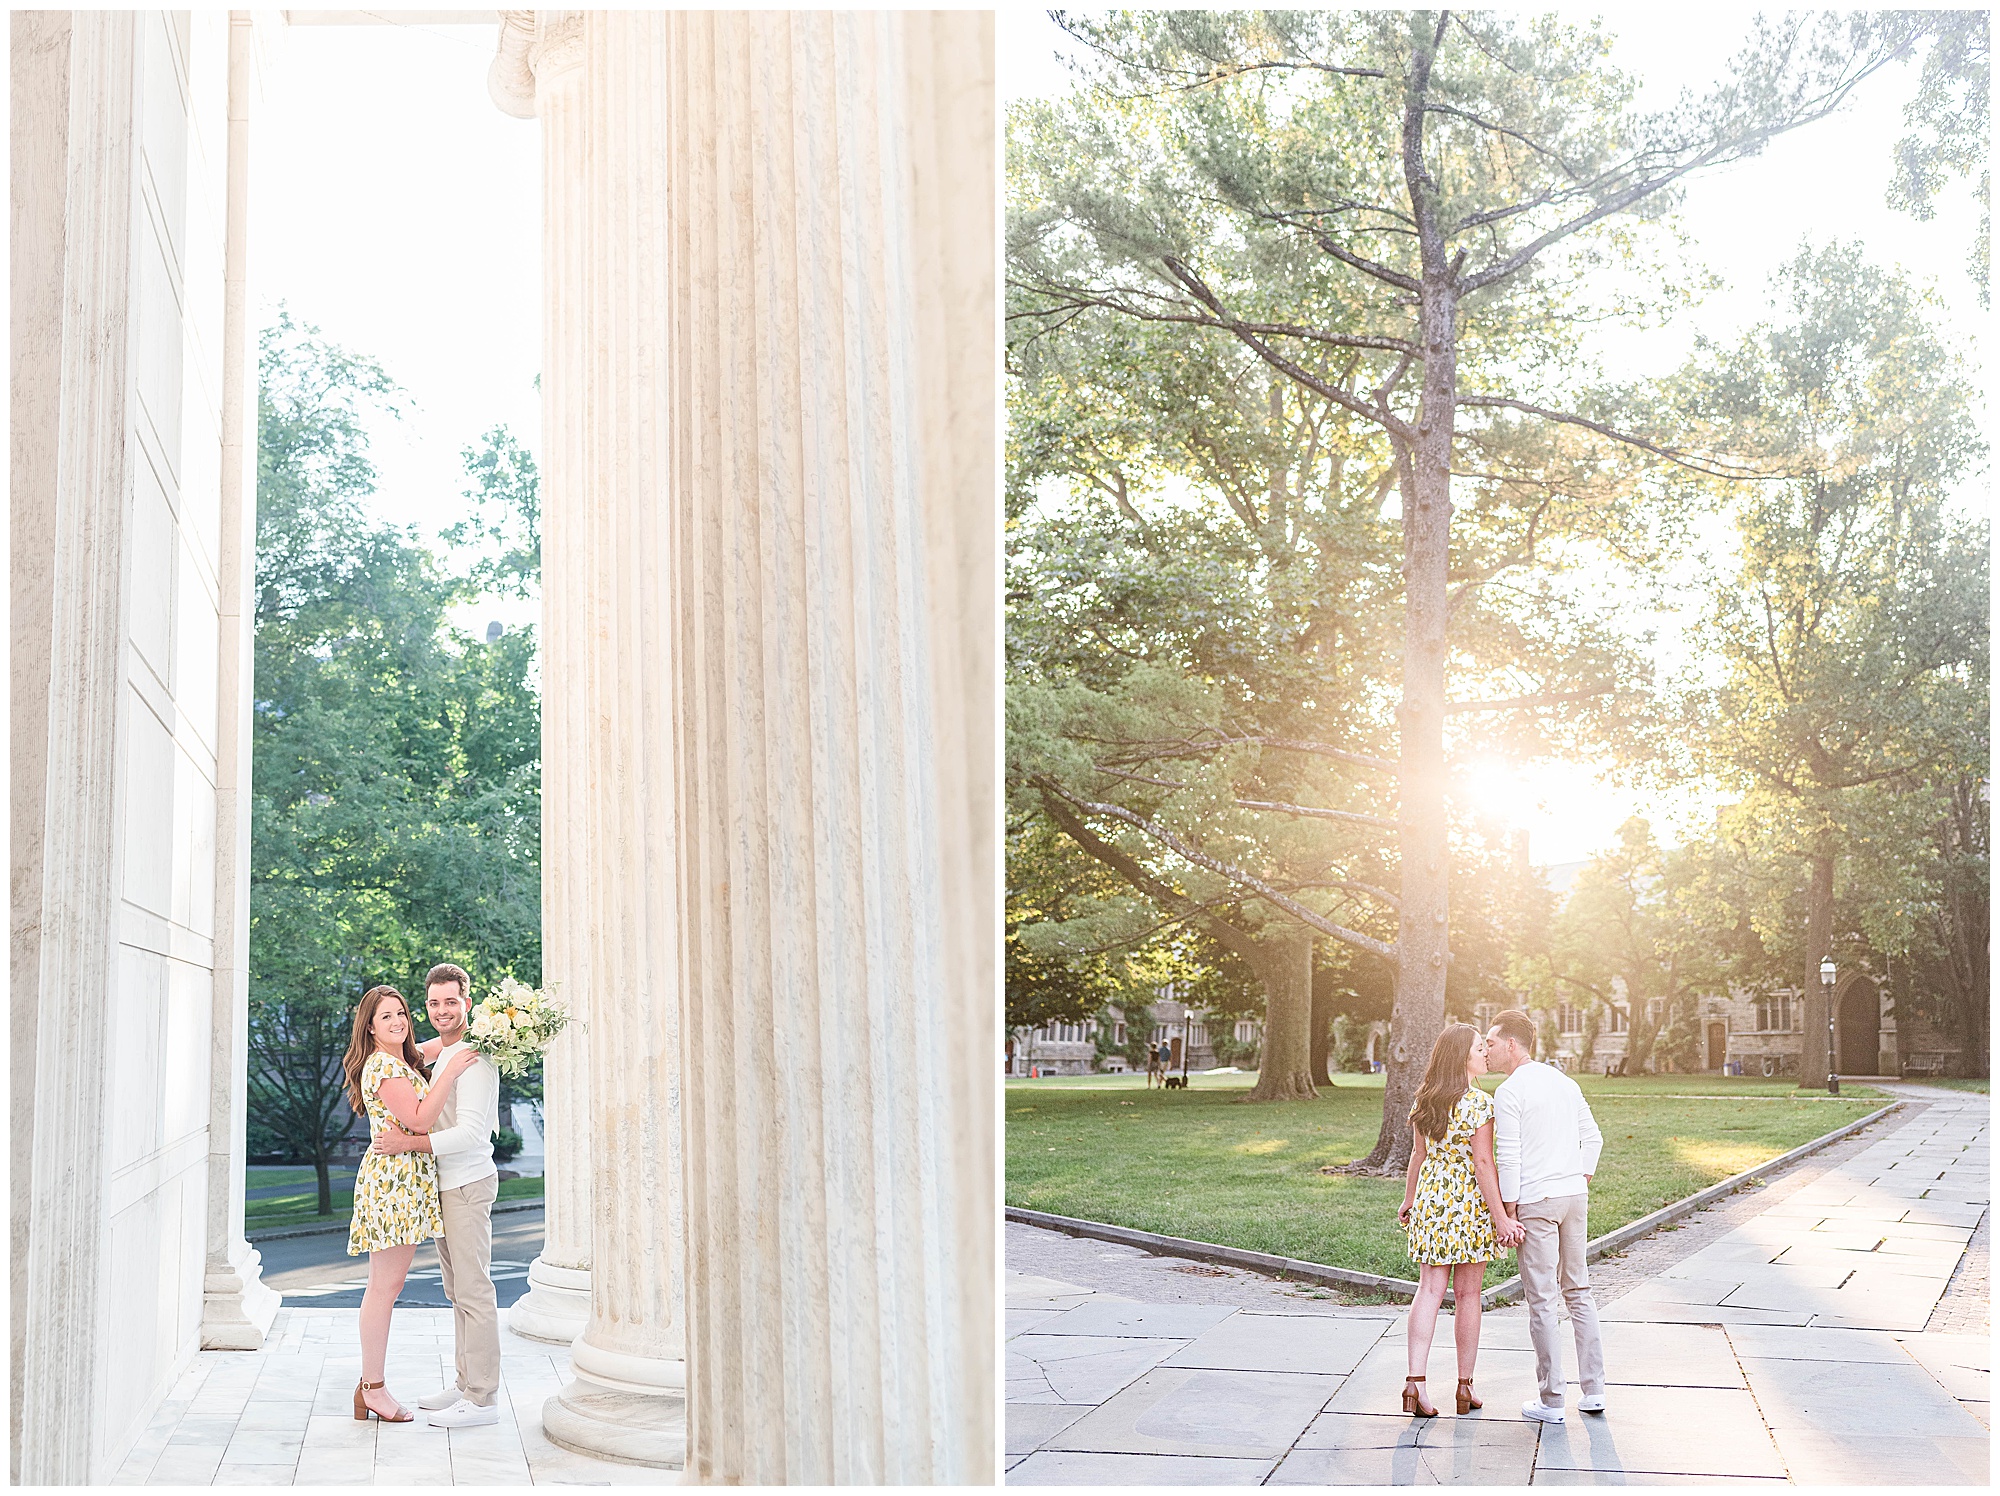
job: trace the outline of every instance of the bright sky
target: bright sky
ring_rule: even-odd
[[[1841,114],[1782,138],[1758,157],[1697,180],[1681,214],[1697,251],[1726,284],[1691,315],[1667,330],[1606,337],[1599,352],[1633,377],[1667,372],[1681,360],[1696,328],[1720,338],[1762,317],[1767,278],[1807,240],[1860,239],[1877,262],[1896,264],[1934,284],[1949,320],[1975,357],[1986,318],[1963,266],[1977,230],[1978,206],[1963,183],[1946,191],[1934,221],[1922,224],[1884,206],[1892,143],[1904,133],[1900,111],[1915,87],[1916,67],[1889,68],[1861,88]],[[1575,862],[1612,843],[1618,824],[1634,813],[1647,815],[1669,842],[1696,831],[1713,812],[1714,796],[1686,795],[1665,799],[1605,782],[1591,766],[1557,763],[1520,767],[1488,762],[1474,768],[1468,787],[1481,807],[1529,831],[1532,859],[1541,865]],[[1701,90],[1716,79],[1746,28],[1745,10],[1653,7],[1642,11],[1612,10],[1607,24],[1617,37],[1612,60],[1641,76],[1641,107],[1667,107],[1684,86]],[[1002,13],[998,36],[1001,86],[1009,97],[1048,97],[1070,91],[1074,76],[1058,59],[1073,44],[1042,10]]]
[[[460,453],[501,423],[533,450],[539,449],[540,253],[539,127],[502,114],[488,97],[485,79],[498,28],[488,24],[444,26],[293,26],[285,29],[266,97],[268,128],[257,141],[252,250],[258,304],[267,323],[283,302],[297,322],[316,324],[333,341],[375,358],[409,392],[403,420],[379,422],[373,431],[381,517],[416,527],[428,543],[466,510]],[[494,617],[511,627],[537,618],[537,604],[497,601],[466,608],[456,622],[476,634]]]

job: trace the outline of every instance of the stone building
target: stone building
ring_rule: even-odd
[[[540,130],[544,155],[544,905],[548,979],[579,998],[619,973],[619,1022],[573,1026],[547,1067],[547,1241],[516,1329],[570,1342],[574,1380],[544,1407],[545,1431],[568,1447],[730,1483],[946,1483],[989,1480],[995,1463],[993,1025],[995,575],[995,118],[990,14],[499,12],[494,100]],[[11,846],[10,1450],[17,1484],[103,1482],[201,1348],[258,1348],[278,1305],[242,1232],[255,399],[249,218],[264,91],[281,85],[284,25],[372,23],[375,13],[38,11],[12,17]]]
[[[1913,1016],[1898,1018],[1886,982],[1864,971],[1842,972],[1834,989],[1834,1070],[1839,1074],[1897,1076],[1910,1069],[1962,1074],[1960,1047],[1927,1021]],[[1747,1076],[1798,1075],[1805,1042],[1805,1002],[1796,988],[1762,992],[1734,989],[1696,997],[1697,1069],[1713,1072],[1738,1069]],[[1561,1040],[1556,1054],[1565,1068],[1603,1071],[1624,1057],[1629,1029],[1629,1015],[1621,999],[1602,1017],[1590,1054],[1582,1053],[1588,1014],[1581,1005],[1560,1004],[1548,1013]],[[1480,1009],[1480,1021],[1489,1022],[1493,1008]],[[1622,1000],[1622,983],[1614,989]]]
[[[1178,1000],[1170,984],[1153,1003],[1135,1013],[1113,1004],[1105,1012],[1112,1031],[1102,1036],[1102,1055],[1098,1021],[1015,1030],[1008,1037],[1005,1074],[1011,1077],[1079,1075],[1101,1070],[1110,1074],[1145,1068],[1143,1062],[1135,1066],[1121,1053],[1133,1038],[1143,1036],[1155,1047],[1167,1044],[1174,1069],[1182,1068],[1183,1049],[1189,1071],[1213,1070],[1220,1062],[1210,1027],[1211,1016]],[[1230,1020],[1228,1037],[1238,1044],[1261,1048],[1262,1022],[1254,1019]],[[1243,1068],[1255,1068],[1255,1058],[1244,1059]]]

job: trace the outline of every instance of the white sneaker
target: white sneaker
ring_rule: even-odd
[[[448,1428],[479,1426],[496,1424],[500,1421],[497,1405],[481,1406],[461,1397],[448,1407],[432,1413],[429,1421],[432,1426]]]
[[[450,1407],[463,1398],[462,1392],[454,1385],[447,1384],[445,1387],[419,1398],[416,1405],[420,1409],[427,1411],[434,1411]]]
[[[1523,1403],[1521,1411],[1525,1419],[1553,1424],[1563,1424],[1565,1420],[1565,1413],[1562,1407],[1551,1408],[1544,1405],[1538,1400],[1530,1400]]]
[[[1605,1397],[1601,1394],[1596,1395],[1584,1395],[1579,1398],[1578,1406],[1581,1411],[1589,1413],[1603,1413],[1606,1408]]]

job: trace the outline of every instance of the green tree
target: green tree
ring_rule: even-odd
[[[1563,1002],[1582,1007],[1602,1024],[1603,1016],[1618,1011],[1627,1017],[1625,1061],[1629,1073],[1642,1073],[1652,1061],[1661,1033],[1697,992],[1714,991],[1724,978],[1716,946],[1705,923],[1690,919],[1679,892],[1692,873],[1692,864],[1661,849],[1645,819],[1633,816],[1620,827],[1616,846],[1592,858],[1579,872],[1542,941],[1526,945],[1516,956],[1511,975],[1536,1008],[1548,1010]]]
[[[1761,901],[1763,949],[1790,963],[1790,981],[1806,998],[1802,1083],[1824,1085],[1829,1063],[1819,965],[1846,933],[1835,925],[1842,874],[1855,882],[1849,900],[1873,950],[1906,956],[1919,944],[1918,912],[1935,903],[1953,794],[1987,775],[1987,527],[1961,513],[1954,492],[1983,462],[1969,374],[1929,323],[1925,297],[1899,278],[1868,266],[1852,246],[1803,251],[1779,278],[1780,320],[1754,330],[1735,348],[1702,350],[1677,383],[1681,399],[1747,462],[1774,475],[1724,492],[1735,523],[1734,564],[1716,570],[1709,620],[1700,634],[1716,676],[1687,695],[1685,740],[1698,767],[1740,797],[1733,820],[1760,840],[1760,856],[1789,859],[1805,892],[1802,926],[1787,933],[1771,927],[1774,904]]]
[[[318,1170],[321,1214],[330,1212],[329,1153],[351,1124],[338,1062],[350,1038],[353,1004],[369,984],[394,983],[421,1008],[423,972],[437,960],[457,961],[484,984],[506,974],[539,981],[539,719],[531,629],[486,642],[454,634],[445,615],[469,585],[446,575],[409,533],[368,521],[361,504],[375,484],[364,423],[370,406],[392,408],[396,389],[379,367],[282,318],[262,341],[251,873],[250,1099],[262,1125]],[[501,432],[467,460],[480,493],[492,494],[496,472],[532,492],[532,466]]]
[[[1394,742],[1370,755],[1393,763],[1398,788],[1393,953],[1399,980],[1381,1132],[1367,1166],[1399,1169],[1410,1148],[1407,1114],[1424,1058],[1444,1019],[1450,934],[1446,719],[1455,705],[1447,696],[1454,605],[1481,582],[1476,570],[1454,573],[1453,477],[1487,481],[1496,504],[1560,511],[1583,487],[1601,500],[1606,444],[1696,463],[1584,393],[1572,354],[1575,327],[1612,309],[1586,302],[1593,267],[1628,263],[1645,245],[1634,226],[1665,211],[1689,175],[1753,155],[1778,134],[1827,115],[1857,83],[1910,46],[1905,32],[1846,17],[1762,24],[1721,86],[1658,117],[1636,112],[1631,82],[1605,65],[1603,36],[1554,19],[1440,12],[1153,12],[1065,22],[1090,51],[1088,97],[1017,111],[1009,152],[1032,183],[1009,222],[1014,315],[1034,333],[1091,314],[1178,331],[1187,346],[1227,340],[1286,382],[1376,433],[1396,497],[1402,544],[1401,687]],[[1479,705],[1525,711],[1604,694],[1614,682],[1588,652]],[[1515,533],[1532,550],[1541,531],[1530,522]],[[1278,1026],[1266,1059],[1284,1058]]]
[[[1895,145],[1895,170],[1887,194],[1888,203],[1927,223],[1935,217],[1935,201],[1948,180],[1978,174],[1976,194],[1981,210],[1979,234],[1967,264],[1983,307],[1989,304],[1990,254],[1990,171],[1987,154],[1990,125],[1990,16],[1986,10],[1935,11],[1920,16],[1929,38],[1917,94],[1905,107],[1904,118],[1911,131]]]

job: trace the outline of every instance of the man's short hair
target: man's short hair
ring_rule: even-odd
[[[457,984],[462,998],[469,997],[469,977],[465,970],[455,964],[441,963],[431,968],[426,979],[426,990],[436,985],[452,981]]]
[[[1507,1009],[1494,1016],[1489,1031],[1497,1030],[1501,1036],[1519,1044],[1525,1053],[1532,1057],[1536,1046],[1536,1031],[1532,1021],[1527,1013],[1518,1009]]]

